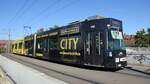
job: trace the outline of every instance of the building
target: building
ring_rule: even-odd
[[[5,47],[8,43],[8,40],[0,40],[0,48],[1,48]]]
[[[124,34],[124,41],[126,46],[135,46],[135,35],[128,35]]]
[[[0,53],[5,52],[7,51],[8,47],[8,45],[9,41],[7,40],[0,40]]]

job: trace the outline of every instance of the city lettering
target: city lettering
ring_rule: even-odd
[[[77,49],[77,45],[79,38],[65,38],[64,40],[63,38],[60,42],[60,48],[63,49]],[[73,44],[72,46],[70,45]]]

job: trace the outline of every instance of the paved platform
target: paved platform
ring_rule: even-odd
[[[9,59],[13,60],[20,63],[37,70],[45,74],[50,76],[64,81],[71,84],[88,84],[82,82],[87,82],[97,84],[132,84],[149,84],[150,82],[150,75],[147,75],[133,70],[125,69],[127,68],[113,72],[111,71],[106,71],[99,68],[84,68],[71,66],[59,64],[46,61],[34,59],[30,59],[32,58],[16,55],[10,54],[6,54],[3,56]],[[41,84],[46,84],[42,82]],[[33,83],[31,84],[35,84],[37,83]],[[9,64],[11,64],[10,62]],[[19,82],[18,84],[20,84]],[[27,82],[26,84],[28,84]]]
[[[5,72],[3,71],[1,67],[0,68],[0,84],[14,84],[7,76]]]
[[[0,77],[1,76],[0,80],[0,84],[14,84],[10,82],[9,81],[9,80],[7,76],[7,74],[12,78],[13,79],[15,84],[68,84],[66,83],[65,82],[60,80],[47,75],[36,70],[26,66],[22,64],[12,60],[0,55],[0,65],[5,71],[7,73],[6,75],[2,69],[1,68],[0,75],[1,73]]]

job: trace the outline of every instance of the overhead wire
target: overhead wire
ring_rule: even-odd
[[[29,20],[27,21],[31,23],[30,21],[32,20],[32,22],[35,22],[33,21],[37,19],[37,17],[41,17],[43,14],[49,10],[50,10],[56,5],[62,1],[63,0],[55,0],[55,1],[42,10],[36,15],[35,16],[35,17],[29,19]],[[29,24],[30,23],[28,23],[28,24]]]
[[[30,6],[27,7],[26,9],[24,9],[27,4],[29,0],[25,0],[25,2],[23,3],[23,5],[22,5],[19,10],[16,12],[15,16],[7,23],[10,24],[15,21],[17,18],[19,18],[19,16],[23,15],[24,13],[26,13],[26,11],[30,9]],[[60,3],[61,2],[61,0],[56,0],[47,7],[46,8],[40,11],[36,17],[36,18],[33,19],[33,18],[29,20],[32,20],[33,23],[33,20],[36,20],[37,19],[37,17],[39,17],[42,16],[42,14],[46,13],[47,11],[51,10],[55,5],[58,5],[58,3]],[[54,10],[53,12],[48,13],[49,15],[48,16],[49,16],[53,14],[53,15],[58,13],[64,9],[70,6],[73,5],[79,1],[73,0],[73,1],[71,1],[58,9]],[[33,5],[34,2],[35,2],[35,0],[33,2],[31,2],[31,5]],[[23,9],[24,9],[24,10]],[[19,15],[20,14],[20,15]]]
[[[11,30],[12,30],[10,26],[9,28],[8,26],[12,24],[16,19],[20,13],[24,8],[28,2],[30,0],[25,0],[23,4],[21,6],[17,11],[13,17],[9,20],[6,26],[7,27],[8,27],[8,34],[9,38],[8,40],[10,41],[11,37],[12,33],[11,35]]]
[[[32,0],[29,4],[29,0],[28,1],[27,0],[25,4],[24,2],[24,5],[19,9],[22,11],[18,12],[15,18],[14,19],[15,22],[12,24],[15,25],[17,24],[18,26],[17,22],[18,21],[20,20],[24,21],[20,18],[22,17],[36,4],[37,0]],[[11,29],[9,29],[9,32],[11,32]],[[23,10],[21,10],[21,9],[22,9]],[[24,32],[24,29],[23,30]],[[17,20],[17,21],[16,21],[16,20]]]
[[[60,11],[64,11],[62,10],[77,3],[79,2],[79,0],[78,1],[78,2],[76,1],[78,0],[73,0],[69,2],[61,7],[57,9],[52,12],[49,13],[45,16],[51,16],[60,12]]]
[[[18,15],[22,10],[22,8],[23,10],[29,0],[25,0],[25,1],[22,6],[18,9],[15,15],[8,21],[8,25],[9,25],[16,19]]]
[[[21,20],[21,17],[25,16],[26,13],[39,1],[37,0],[32,0],[32,1],[20,14],[19,16],[18,14],[18,18],[20,18],[17,20]]]

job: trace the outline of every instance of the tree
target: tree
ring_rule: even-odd
[[[149,27],[145,33],[145,30],[143,28],[141,31],[137,31],[135,38],[137,40],[135,42],[136,46],[141,47],[150,47],[150,29]]]
[[[148,27],[147,32],[150,36],[150,28],[149,29]]]
[[[37,30],[37,33],[41,33],[44,32],[44,28],[41,28]]]
[[[148,45],[150,48],[150,28],[148,28],[147,31],[147,37]]]
[[[136,36],[135,34],[136,41],[135,42],[136,46],[141,47],[146,47],[145,43],[146,45],[146,39],[145,34],[146,34],[144,29],[140,30],[142,31],[137,31]]]
[[[54,25],[53,29],[54,28],[55,29],[60,27],[58,25]]]
[[[55,25],[53,27],[49,27],[50,30],[53,29],[59,28],[61,26]]]

